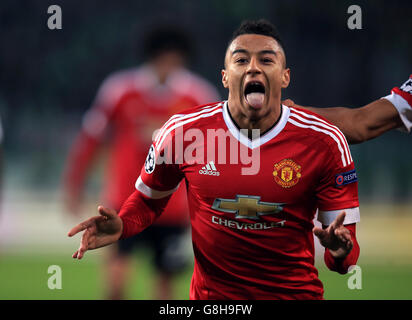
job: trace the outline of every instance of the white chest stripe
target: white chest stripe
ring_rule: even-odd
[[[214,115],[214,114],[222,112],[222,108],[221,107],[218,109],[213,111],[213,112],[201,114],[193,118],[189,118],[188,120],[182,121],[180,121],[184,118],[180,118],[178,123],[170,127],[163,135],[156,147],[156,148],[158,152],[161,148],[161,146],[164,141],[171,131],[172,131],[178,127],[182,126],[188,123],[192,122],[201,118],[209,117]]]
[[[292,112],[290,116],[295,118],[306,124],[313,125],[320,127],[334,134],[338,140],[338,144],[340,147],[340,149],[343,149],[345,158],[348,164],[352,162],[352,158],[350,153],[349,148],[343,135],[338,129],[321,122],[308,120]]]
[[[175,122],[185,120],[194,117],[198,115],[207,113],[216,109],[222,106],[222,103],[216,104],[218,105],[204,107],[201,111],[194,113],[183,115],[185,114],[177,114],[173,116],[164,124],[156,138],[155,143],[155,145],[158,145],[160,140],[164,141],[163,140],[165,135],[165,131]]]
[[[349,163],[353,161],[351,155],[348,143],[347,142],[345,135],[339,130],[339,128],[327,122],[320,118],[315,116],[301,111],[294,108],[290,109],[293,110],[293,115],[297,116],[296,113],[301,115],[305,117],[306,121],[312,121],[317,124],[334,132],[338,135],[339,139],[342,143]]]
[[[313,130],[316,131],[321,132],[330,136],[337,144],[339,150],[341,154],[342,165],[345,167],[348,165],[347,161],[345,158],[344,152],[340,143],[338,139],[334,134],[329,131],[322,129],[319,128],[314,125],[305,125],[297,122],[290,118],[289,119],[288,121],[296,126],[304,128],[308,128]]]

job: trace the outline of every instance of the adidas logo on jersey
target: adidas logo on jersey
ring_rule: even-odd
[[[203,167],[199,170],[199,174],[215,176],[219,176],[220,174],[219,170],[218,172],[213,161],[210,161],[207,165]]]

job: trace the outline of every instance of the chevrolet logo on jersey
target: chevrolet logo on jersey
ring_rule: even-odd
[[[276,214],[282,211],[284,203],[279,203],[261,202],[259,196],[236,195],[236,199],[226,199],[216,198],[213,204],[212,208],[218,211],[235,214],[235,218],[242,219],[244,218],[249,219],[259,219],[259,216],[264,215]]]

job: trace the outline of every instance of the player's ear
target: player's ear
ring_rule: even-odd
[[[228,86],[227,73],[225,69],[222,69],[221,73],[222,75],[222,81],[224,88],[228,88]]]
[[[290,80],[290,69],[288,68],[286,68],[283,70],[281,82],[282,88],[287,88],[289,86]]]

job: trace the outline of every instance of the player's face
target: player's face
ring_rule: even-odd
[[[154,65],[160,81],[162,83],[166,80],[169,75],[178,69],[182,68],[185,64],[185,60],[183,54],[178,51],[170,50],[171,51],[166,51],[160,54],[152,60],[152,64]]]
[[[267,36],[254,34],[245,34],[234,39],[227,50],[225,60],[225,68],[222,72],[222,80],[224,87],[229,89],[229,103],[235,103],[237,108],[241,108],[241,112],[250,119],[263,117],[273,110],[276,106],[280,106],[281,93],[281,89],[288,87],[290,76],[290,70],[285,67],[286,62],[284,53],[282,49],[275,39]]]

